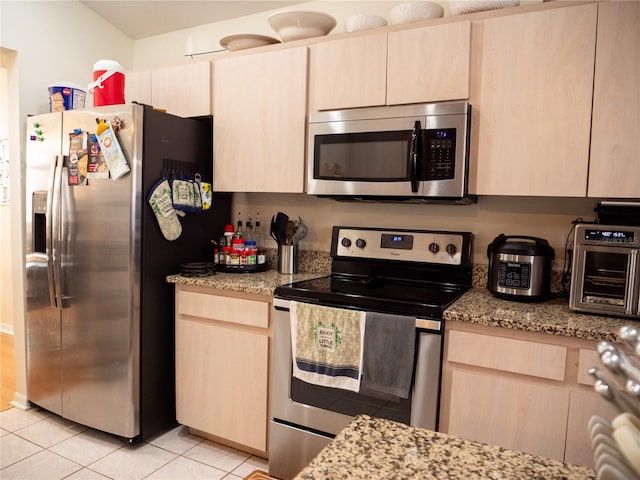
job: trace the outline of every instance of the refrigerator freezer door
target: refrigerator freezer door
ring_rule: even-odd
[[[88,184],[68,186],[68,168],[63,170],[61,236],[63,240],[62,281],[65,306],[62,310],[62,350],[63,416],[76,422],[126,438],[135,438],[139,433],[139,311],[136,307],[139,294],[139,236],[136,231],[140,224],[138,200],[140,156],[134,136],[142,130],[142,107],[120,105],[86,111],[67,111],[63,117],[63,152],[69,149],[69,133],[77,129],[95,133],[97,117],[111,121],[118,116],[122,124],[118,137],[132,171],[119,179],[89,179]]]
[[[61,380],[60,376],[61,316],[60,311],[55,305],[52,246],[53,221],[52,216],[52,195],[53,181],[56,168],[56,156],[61,155],[61,132],[62,116],[59,112],[30,117],[27,122],[27,160],[25,182],[25,240],[27,376],[27,392],[30,401],[57,414],[62,414]]]

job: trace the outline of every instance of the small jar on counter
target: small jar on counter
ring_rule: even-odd
[[[257,263],[258,265],[262,265],[266,263],[266,248],[257,248]]]
[[[220,263],[227,265],[231,265],[231,253],[232,249],[231,246],[226,246],[221,250],[223,250],[221,262]]]
[[[240,238],[233,238],[231,245],[232,249],[240,252],[244,250],[245,249],[245,245],[244,240],[241,236]]]
[[[245,248],[247,256],[247,264],[250,265],[256,265],[257,263],[257,253],[256,242],[252,240],[247,240],[245,244]]]

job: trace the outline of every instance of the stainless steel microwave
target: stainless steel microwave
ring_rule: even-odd
[[[471,107],[467,102],[437,103],[374,107],[319,112],[310,115],[308,132],[307,193],[344,200],[405,201],[443,203],[471,203],[475,199],[468,195],[469,147]]]
[[[578,224],[575,229],[571,284],[569,306],[573,310],[591,313],[636,318],[640,318],[640,227],[632,226],[589,224]]]

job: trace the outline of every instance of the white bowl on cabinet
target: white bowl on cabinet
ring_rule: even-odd
[[[327,35],[336,25],[336,21],[334,17],[325,13],[312,11],[286,11],[272,14],[268,18],[268,22],[272,28],[276,31],[282,40],[284,42]]]
[[[444,8],[438,3],[426,1],[416,1],[414,2],[409,2],[401,3],[393,7],[390,11],[390,20],[392,25],[408,23],[428,19],[444,17]]]

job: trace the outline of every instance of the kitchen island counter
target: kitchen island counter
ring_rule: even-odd
[[[400,478],[404,479],[439,480],[495,479],[502,478],[525,480],[530,479],[595,479],[595,472],[588,467],[576,466],[545,458],[499,447],[465,440],[452,436],[377,418],[362,415],[357,417],[296,476],[294,480],[381,479]]]

